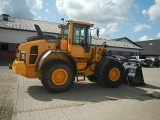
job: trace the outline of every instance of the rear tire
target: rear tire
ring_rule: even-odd
[[[68,62],[61,60],[55,60],[50,62],[45,65],[42,71],[42,79],[41,81],[43,86],[50,92],[62,92],[66,91],[73,85],[74,77],[74,73],[72,67]]]
[[[102,74],[102,75],[99,79],[100,83],[106,86],[106,87],[113,88],[118,87],[121,83],[124,78],[124,69],[123,65],[116,61],[112,60],[110,60],[108,64],[104,67]]]

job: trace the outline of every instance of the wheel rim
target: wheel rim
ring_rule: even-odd
[[[120,75],[120,70],[117,68],[112,68],[109,73],[109,77],[111,81],[117,81],[119,79]]]
[[[52,82],[56,85],[60,85],[58,86],[65,84],[66,83],[68,79],[68,75],[66,71],[63,69],[59,69],[55,70],[52,74]]]

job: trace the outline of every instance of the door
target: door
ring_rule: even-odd
[[[73,35],[72,39],[73,37],[72,44],[72,50],[71,54],[75,57],[85,57],[85,53],[89,53],[91,45],[91,38],[90,31],[90,27],[85,25],[74,24],[73,27]]]

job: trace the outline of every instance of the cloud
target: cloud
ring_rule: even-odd
[[[104,37],[109,36],[108,32],[106,28],[101,28],[98,30],[100,30],[99,34],[99,38],[106,38]],[[95,38],[97,38],[97,36],[96,29],[95,29],[91,31],[92,36]]]
[[[42,3],[43,5],[42,0],[16,0],[16,2],[13,0],[0,0],[0,14],[9,14],[10,16],[17,17],[27,18],[34,19],[39,19],[41,16],[35,11],[40,10],[43,8]]]
[[[133,26],[134,32],[139,32],[145,29],[151,29],[151,26],[146,24],[135,24],[134,28]]]
[[[88,21],[96,23],[112,23],[126,20],[130,19],[131,15],[129,10],[132,6],[132,4],[133,0],[125,1],[127,0],[100,0],[96,1],[92,0],[82,0],[78,1],[72,0],[56,0],[56,5],[59,12],[64,13],[70,18],[68,19],[76,19],[81,20]]]
[[[46,9],[46,13],[49,13],[49,9]]]
[[[147,10],[145,8],[142,12],[143,15],[145,16],[147,14]]]
[[[112,34],[117,32],[121,30],[120,26],[118,25],[120,24],[114,23],[110,23],[112,24],[108,24],[105,28],[100,26],[99,25],[100,30],[99,34],[100,38],[105,38],[111,36]],[[92,31],[92,35],[93,37],[97,37],[96,34],[96,29]]]
[[[121,28],[120,28],[118,23],[112,23],[107,25],[108,31],[108,33],[111,33],[109,34],[114,33],[120,31]]]
[[[130,8],[133,7],[133,0],[96,0],[98,1],[92,0],[69,0],[56,0],[56,6],[59,12],[67,15],[68,17],[68,19],[73,19],[77,20],[88,21],[95,24],[95,26],[102,26],[100,30],[100,37],[104,37],[105,38],[116,32],[118,32],[120,29],[120,25],[131,18]],[[93,32],[94,36],[96,32]],[[103,27],[108,26],[105,28]]]
[[[43,5],[42,0],[26,0],[27,4],[27,6],[31,9],[35,9],[39,10],[43,8],[42,3]]]
[[[156,38],[160,38],[160,32],[156,34]]]
[[[139,8],[140,9],[138,5],[136,4],[134,4],[133,7],[136,11],[137,12],[139,12]]]
[[[144,9],[142,12],[143,15],[148,15],[150,20],[154,22],[155,21],[160,18],[160,0],[155,0],[155,4],[153,5],[147,10]]]
[[[153,38],[150,38],[146,35],[143,36],[139,38],[140,41],[153,40]]]

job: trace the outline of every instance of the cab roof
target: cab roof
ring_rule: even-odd
[[[94,24],[87,22],[74,20],[69,20],[66,22],[73,23],[80,24],[84,25],[93,26]]]

